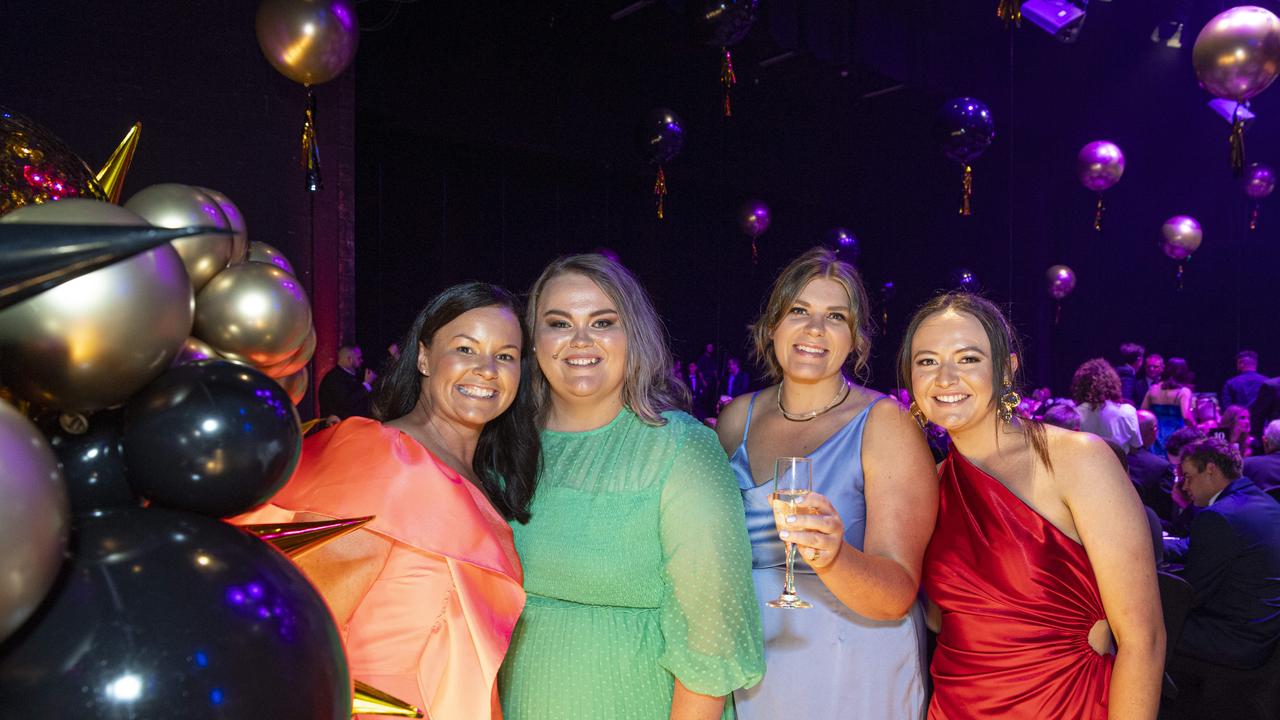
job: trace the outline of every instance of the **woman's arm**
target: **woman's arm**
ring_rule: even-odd
[[[1158,711],[1165,647],[1165,636],[1149,529],[1135,491],[1107,445],[1098,438],[1081,432],[1061,436],[1052,456],[1055,467],[1054,482],[1069,510],[1096,577],[1106,618],[1118,648],[1111,678],[1108,717],[1112,720],[1152,720]]]
[[[675,681],[674,692],[670,716],[670,720],[717,720],[721,717],[725,700],[723,696],[714,697],[699,694],[687,689],[677,677]]]
[[[1192,412],[1192,392],[1190,388],[1183,387],[1179,389],[1178,396],[1181,412],[1185,422],[1189,425],[1194,426],[1195,422]]]
[[[715,429],[718,439],[726,454],[731,457],[742,440],[746,425],[746,420],[752,397],[751,393],[737,397],[724,408],[718,417]]]
[[[296,563],[326,601],[339,628],[347,624],[387,561],[392,547],[391,541],[366,529],[358,529],[348,535],[325,545],[298,559]],[[332,519],[309,513],[297,513],[294,521],[301,522]]]
[[[795,514],[795,521],[782,525],[805,559],[832,592],[848,607],[869,619],[890,620],[903,617],[915,601],[919,590],[923,555],[936,522],[938,498],[937,473],[920,428],[900,404],[889,398],[873,407],[864,432],[862,456],[867,513],[863,552],[848,546],[843,539],[844,524],[826,497],[812,493],[804,502],[818,513],[814,515]],[[814,549],[821,553],[813,559]]]

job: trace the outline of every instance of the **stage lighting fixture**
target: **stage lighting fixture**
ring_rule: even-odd
[[[1246,128],[1252,123],[1256,116],[1249,108],[1248,103],[1237,103],[1231,100],[1223,98],[1218,98],[1208,101],[1208,106],[1229,123],[1233,123],[1238,106],[1239,118],[1243,121]]]
[[[1057,40],[1064,43],[1075,43],[1085,20],[1087,0],[1027,0],[1021,7],[1022,16],[1053,36]]]

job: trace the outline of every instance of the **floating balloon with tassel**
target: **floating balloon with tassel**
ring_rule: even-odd
[[[662,220],[665,216],[664,200],[668,192],[664,168],[680,153],[683,147],[685,134],[682,120],[672,111],[665,108],[659,108],[650,112],[641,134],[641,150],[649,163],[658,166],[653,191],[656,198],[656,209],[658,218]]]
[[[1249,230],[1256,230],[1258,226],[1261,200],[1267,197],[1274,191],[1276,183],[1276,176],[1274,170],[1266,164],[1256,162],[1250,164],[1246,170],[1244,180],[1244,190],[1247,196],[1254,201],[1250,217]]]
[[[1166,220],[1162,227],[1161,248],[1165,255],[1178,263],[1177,275],[1179,291],[1183,286],[1184,267],[1201,244],[1203,237],[1202,228],[1195,218],[1185,215],[1177,215]]]
[[[1104,209],[1103,192],[1116,184],[1121,178],[1125,169],[1125,157],[1119,146],[1112,142],[1104,140],[1087,143],[1080,151],[1077,158],[1077,174],[1082,186],[1098,195],[1094,223],[1094,231],[1100,231]]]
[[[982,101],[967,96],[948,100],[941,109],[940,117],[942,138],[941,145],[944,155],[962,166],[962,203],[960,211],[961,216],[971,216],[971,202],[973,187],[972,164],[991,144],[995,136],[995,124],[989,109]]]
[[[699,3],[694,3],[688,12],[695,44],[719,48],[721,62],[720,81],[723,87],[723,117],[732,117],[731,98],[731,89],[737,83],[729,48],[745,38],[757,18],[759,0],[704,0]]]
[[[952,286],[965,292],[976,293],[982,288],[978,278],[974,272],[966,268],[961,267],[952,271],[950,278],[950,282]]]
[[[1046,272],[1046,289],[1050,297],[1056,301],[1054,324],[1059,322],[1061,311],[1061,301],[1070,295],[1076,287],[1076,276],[1073,270],[1068,266],[1060,264],[1050,267]]]
[[[842,227],[837,227],[829,231],[826,242],[827,246],[834,250],[844,261],[855,265],[860,255],[860,245],[856,236],[848,230]]]
[[[753,199],[746,202],[739,211],[739,224],[743,232],[751,238],[752,261],[755,265],[758,261],[758,238],[767,231],[771,223],[771,212],[768,206],[762,201]]]
[[[1245,121],[1240,112],[1240,104],[1266,90],[1280,73],[1280,19],[1267,9],[1254,6],[1239,6],[1228,9],[1211,19],[1198,34],[1193,48],[1192,61],[1200,86],[1214,96],[1234,101],[1236,105],[1232,120],[1232,130],[1229,138],[1231,151],[1230,160],[1233,177],[1243,177],[1245,159],[1243,134]]]

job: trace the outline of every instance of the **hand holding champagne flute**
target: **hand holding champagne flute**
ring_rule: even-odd
[[[788,533],[782,526],[786,517],[793,516],[798,512],[798,503],[802,503],[811,490],[812,478],[812,461],[807,458],[786,457],[775,460],[774,492],[773,503],[776,523],[779,528],[781,537],[786,538]],[[768,607],[786,609],[804,609],[812,607],[809,603],[799,598],[795,591],[793,567],[796,548],[794,542],[786,541],[786,564],[784,586],[780,597],[767,603]]]

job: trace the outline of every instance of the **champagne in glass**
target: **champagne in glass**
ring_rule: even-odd
[[[810,493],[812,481],[812,462],[809,458],[793,457],[783,457],[775,460],[774,498],[786,504],[786,515],[793,515],[797,513],[797,503]],[[787,609],[804,609],[812,607],[811,604],[799,598],[795,589],[793,568],[796,549],[794,543],[786,542],[786,564],[783,590],[779,598],[766,603],[768,607]]]

